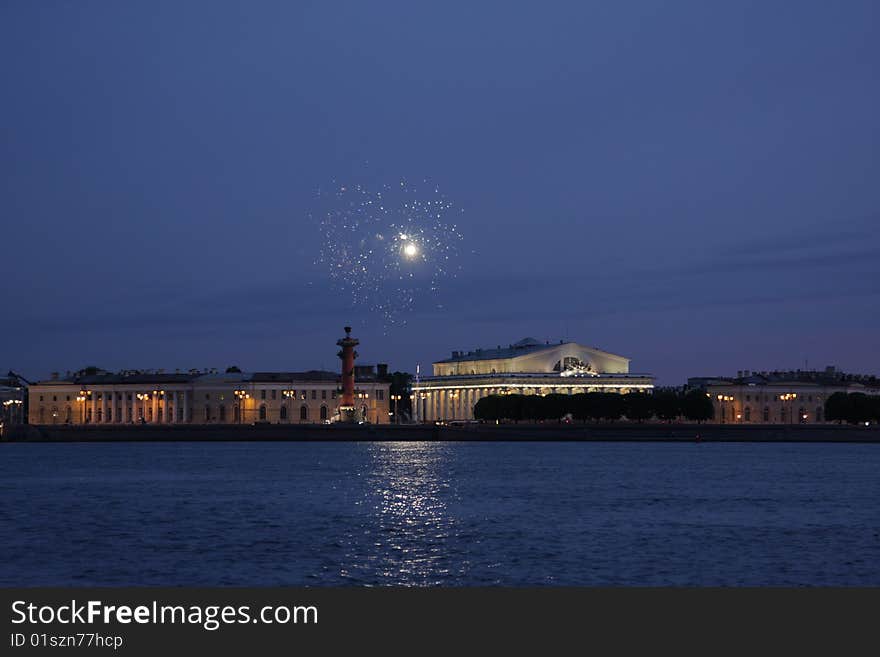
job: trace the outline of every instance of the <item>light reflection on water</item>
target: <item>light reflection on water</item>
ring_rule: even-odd
[[[493,585],[779,585],[880,585],[880,445],[836,444],[376,443],[186,443],[0,444],[0,586],[104,586]]]
[[[458,532],[457,522],[449,509],[449,501],[455,494],[449,483],[449,463],[448,444],[425,442],[388,443],[370,443],[367,447],[369,458],[363,477],[363,497],[356,503],[364,508],[365,516],[356,533],[350,533],[340,569],[341,576],[358,583],[363,576],[383,584],[433,585],[446,581],[466,570],[467,562],[455,559],[457,555],[449,551],[450,538]]]

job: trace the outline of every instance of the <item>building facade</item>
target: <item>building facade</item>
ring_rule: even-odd
[[[479,399],[494,394],[576,394],[586,392],[649,392],[653,391],[654,377],[648,374],[630,374],[628,358],[572,342],[549,343],[527,338],[505,348],[483,349],[467,352],[453,351],[451,358],[433,363],[433,376],[417,377],[413,384],[412,402],[415,421],[423,422],[474,420],[474,408]]]
[[[852,393],[859,392],[870,395],[880,395],[880,380],[873,376],[847,374],[830,367],[822,371],[783,371],[761,372],[741,371],[734,377],[697,377],[688,380],[688,387],[704,390],[713,402],[715,423],[766,424],[813,424],[826,422],[824,404],[833,393]]]
[[[23,423],[26,419],[26,388],[20,380],[10,372],[8,376],[0,377],[0,433],[6,427]]]
[[[338,419],[339,373],[325,371],[233,373],[197,372],[168,374],[155,372],[132,371],[113,373],[99,371],[35,383],[29,387],[29,422],[36,425],[59,424],[188,424],[329,423]],[[365,423],[384,424],[389,422],[389,383],[367,367],[360,366],[355,389],[355,404]]]

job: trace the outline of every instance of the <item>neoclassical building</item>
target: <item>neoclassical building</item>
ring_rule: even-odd
[[[836,392],[849,393],[859,392],[870,395],[880,395],[880,380],[873,376],[848,374],[829,367],[824,370],[768,371],[759,372],[741,371],[734,377],[695,377],[688,380],[688,387],[704,390],[714,404],[714,421],[718,423],[757,424],[813,424],[826,422],[824,405],[828,398]]]
[[[127,424],[136,423],[169,424],[189,423],[195,424],[308,423],[333,422],[337,415],[340,377],[338,373],[322,371],[292,372],[221,373],[215,371],[166,374],[159,372],[128,371],[118,373],[98,372],[39,382],[29,387],[29,422],[36,425],[57,424]],[[368,423],[384,424],[389,422],[389,383],[369,366],[358,366],[354,404]]]
[[[492,394],[573,394],[598,391],[621,393],[653,391],[654,377],[648,374],[631,374],[628,369],[631,359],[573,342],[542,343],[530,337],[504,348],[480,349],[467,352],[453,351],[450,358],[433,363],[433,376],[417,377],[413,384],[412,400],[415,419],[420,422],[466,420],[474,419],[473,409],[479,399]]]

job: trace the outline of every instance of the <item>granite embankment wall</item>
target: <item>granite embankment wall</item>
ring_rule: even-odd
[[[404,425],[400,426],[334,425],[138,425],[73,427],[69,426],[11,426],[2,440],[14,442],[228,441],[412,441],[435,440],[472,441],[616,441],[761,442],[880,442],[880,426],[816,425],[753,425],[641,424],[619,423],[570,425],[547,423],[539,424],[468,425],[462,426]]]

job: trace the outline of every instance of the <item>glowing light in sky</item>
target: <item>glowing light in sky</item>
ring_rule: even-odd
[[[348,296],[353,308],[380,315],[385,329],[394,324],[403,323],[417,300],[436,300],[444,281],[456,275],[459,269],[458,254],[462,236],[453,218],[462,212],[435,187],[426,180],[417,185],[411,185],[405,181],[383,186],[377,191],[358,185],[344,185],[334,181],[330,191],[319,192],[320,212],[316,212],[322,239],[321,253],[317,261],[337,290]]]

